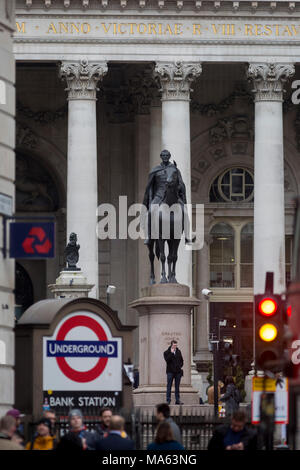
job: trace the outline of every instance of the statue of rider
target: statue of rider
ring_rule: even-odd
[[[178,176],[178,186],[177,190],[178,198],[178,203],[183,206],[187,204],[186,195],[186,188],[180,171],[177,167],[175,161],[174,163],[170,162],[171,154],[168,150],[162,150],[160,157],[162,162],[151,170],[149,175],[143,202],[144,206],[147,207],[148,213],[148,232],[144,244],[149,245],[151,236],[151,223],[150,219],[151,205],[155,204],[160,205],[164,198],[167,185],[167,168],[172,167],[176,168]],[[192,243],[186,233],[185,243]]]

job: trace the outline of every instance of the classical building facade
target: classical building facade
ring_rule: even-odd
[[[1,225],[0,244],[0,367],[0,415],[11,406],[14,400],[14,335],[13,330],[15,321],[14,316],[14,310],[15,264],[14,260],[9,258],[5,246],[3,226],[6,218],[13,214],[15,203],[15,156],[14,152],[15,144],[15,63],[13,53],[13,34],[15,26],[14,15],[14,1],[0,0],[0,7],[0,221]]]
[[[252,357],[252,309],[253,293],[263,292],[266,270],[275,273],[275,292],[283,292],[290,272],[293,214],[293,197],[299,192],[300,176],[299,108],[292,98],[292,84],[299,74],[300,1],[296,1],[100,0],[17,0],[14,51],[17,64],[16,73],[16,210],[18,215],[56,215],[56,258],[48,261],[16,261],[16,304],[25,307],[50,295],[46,285],[53,283],[64,265],[63,253],[67,234],[76,231],[81,248],[79,264],[94,287],[92,295],[106,301],[106,285],[111,284],[118,287],[109,302],[124,324],[137,324],[136,312],[128,308],[129,302],[141,295],[141,288],[148,284],[149,270],[147,251],[141,239],[98,240],[95,228],[99,218],[96,213],[99,203],[112,203],[119,209],[119,195],[127,196],[127,205],[142,201],[149,170],[159,163],[160,150],[168,148],[181,171],[186,185],[188,202],[204,205],[204,247],[197,251],[181,250],[178,263],[178,281],[187,284],[201,300],[201,306],[193,314],[194,361],[205,377],[211,357],[208,347],[208,335],[221,319],[228,321],[221,331],[242,357],[244,370],[249,370]],[[203,287],[213,290],[209,303],[201,294]],[[136,343],[135,365],[138,360]]]

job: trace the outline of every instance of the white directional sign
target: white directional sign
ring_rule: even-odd
[[[8,216],[12,216],[13,210],[13,200],[11,196],[1,193],[0,194],[0,214]],[[1,100],[1,95],[0,98]]]
[[[263,377],[253,377],[252,382],[252,423],[256,424],[260,422],[260,399],[263,392],[270,393],[275,393],[275,424],[288,424],[288,379],[283,378],[281,382],[277,383],[275,379],[267,379],[264,381]]]

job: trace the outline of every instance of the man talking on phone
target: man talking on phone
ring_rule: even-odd
[[[184,375],[182,370],[183,364],[183,358],[180,350],[178,349],[177,344],[178,344],[176,340],[172,340],[170,345],[168,349],[164,353],[164,358],[167,364],[166,368],[167,378],[167,387],[166,400],[169,405],[171,402],[171,391],[173,380],[175,380],[175,404],[184,404],[180,400],[180,394],[179,389],[181,377]]]

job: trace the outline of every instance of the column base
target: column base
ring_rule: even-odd
[[[146,406],[150,406],[154,407],[158,404],[162,403],[166,403],[166,385],[146,385],[137,388],[133,392],[133,401],[134,407]],[[181,385],[180,388],[180,400],[186,405],[199,405],[199,397],[197,392],[192,386],[186,385]],[[175,404],[175,396],[174,391],[172,388],[171,399],[171,405]]]

